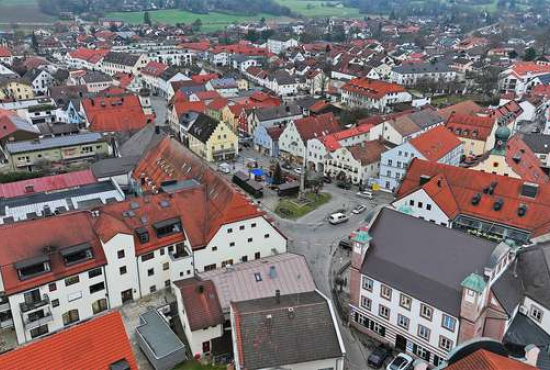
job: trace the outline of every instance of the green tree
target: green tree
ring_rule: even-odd
[[[144,23],[148,25],[151,25],[152,22],[151,21],[150,13],[147,10],[144,14]]]
[[[202,26],[202,22],[201,19],[197,19],[193,22],[192,26],[192,30],[195,32],[200,32]]]
[[[526,49],[525,48],[524,58],[522,58],[526,61],[532,61],[536,59],[537,55],[537,53],[535,49],[531,47],[530,47]]]

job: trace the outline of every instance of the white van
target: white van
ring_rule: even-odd
[[[371,192],[367,190],[363,190],[356,193],[356,196],[367,199],[372,200],[373,198],[372,192]]]
[[[348,216],[342,213],[338,212],[339,213],[334,213],[329,216],[329,223],[333,225],[335,225],[346,222],[349,220]]]

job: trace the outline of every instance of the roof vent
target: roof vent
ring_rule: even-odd
[[[525,216],[528,209],[528,206],[525,204],[521,204],[518,209],[518,216],[523,217]]]
[[[420,176],[419,185],[421,186],[425,184],[431,180],[431,177],[428,175],[422,175]]]
[[[32,193],[36,190],[34,190],[34,185],[30,184],[31,185],[26,185],[24,191],[26,193]]]
[[[482,194],[480,193],[476,193],[473,197],[471,201],[471,204],[474,205],[478,205],[482,197]]]
[[[200,284],[199,286],[198,284],[197,291],[200,294],[204,293],[204,285]]]
[[[170,204],[169,200],[165,199],[164,199],[159,202],[161,203],[159,203],[162,208],[166,208],[170,206]]]
[[[289,319],[291,319],[292,320],[295,316],[295,312],[293,307],[289,307],[288,310],[288,315]]]
[[[493,207],[494,211],[500,211],[502,209],[504,202],[505,201],[501,198],[500,198],[494,203]]]
[[[135,202],[131,202],[130,205],[130,207],[132,210],[139,209],[139,203]]]

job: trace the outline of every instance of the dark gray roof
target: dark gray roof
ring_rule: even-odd
[[[296,82],[294,78],[287,72],[283,70],[278,70],[272,73],[272,80],[276,80],[279,85],[288,85],[295,84]]]
[[[395,72],[402,74],[430,73],[443,72],[448,72],[452,71],[448,64],[441,62],[431,63],[413,63],[403,64],[392,69]]]
[[[298,105],[291,103],[292,104],[281,105],[281,106],[263,109],[257,110],[256,113],[257,116],[260,121],[267,121],[282,118],[294,116],[302,114],[302,109]]]
[[[541,154],[550,154],[550,135],[537,134],[533,133],[523,134],[522,137],[523,140],[526,144],[534,153]]]
[[[438,115],[436,111],[429,109],[425,109],[420,111],[409,114],[408,117],[418,126],[422,129],[432,126],[441,123],[445,120],[440,116]]]
[[[98,179],[127,174],[133,170],[139,161],[141,157],[139,156],[130,156],[126,157],[122,157],[108,158],[100,160],[96,162],[91,165],[91,169],[94,176]]]
[[[372,238],[371,245],[362,266],[362,273],[376,280],[380,281],[417,299],[455,316],[459,316],[462,289],[461,282],[473,272],[483,276],[484,268],[488,265],[496,243],[479,238],[398,212],[385,207],[380,213],[369,231]],[[398,224],[399,232],[395,232]]]
[[[86,83],[107,82],[111,82],[113,79],[108,75],[102,72],[98,71],[88,71],[82,78]]]
[[[515,262],[511,264],[493,285],[492,289],[496,297],[508,314],[512,315],[517,305],[524,300],[525,295],[550,310],[550,243],[545,243],[536,246],[528,247],[519,251]]]
[[[140,325],[136,329],[137,333],[143,338],[157,359],[161,359],[172,354],[176,351],[184,348],[184,346],[180,339],[178,338],[155,309],[139,316]]]
[[[122,144],[119,148],[119,152],[120,156],[125,157],[129,157],[136,156],[141,157],[145,153],[151,148],[157,145],[161,140],[164,136],[164,134],[156,134],[154,125],[145,125],[145,126]]]
[[[104,57],[103,62],[106,63],[110,63],[122,65],[129,66],[133,67],[137,62],[140,56],[127,53],[115,52],[110,52]]]
[[[333,318],[328,303],[317,291],[286,295],[280,296],[280,303],[277,303],[275,297],[232,303],[233,310],[238,317],[236,330],[240,332],[239,341],[241,367],[250,370],[269,368],[275,368],[285,365],[325,359],[337,358],[343,356]],[[294,311],[289,313],[289,307]]]
[[[25,141],[5,144],[7,151],[13,154],[18,153],[41,150],[77,145],[80,145],[102,141],[102,135],[98,133],[86,133],[82,134],[47,138],[43,138],[39,140]]]
[[[202,143],[206,143],[212,134],[215,130],[219,123],[220,122],[211,117],[205,114],[200,113],[195,121],[189,130],[189,134],[193,136],[202,142]]]
[[[518,353],[513,353],[517,357],[521,357],[524,355],[523,348],[528,345],[532,344],[540,348],[540,352],[537,361],[537,367],[541,370],[550,370],[550,356],[548,350],[548,345],[550,342],[550,336],[529,318],[522,314],[518,313],[510,325],[503,339],[503,343],[507,349]]]

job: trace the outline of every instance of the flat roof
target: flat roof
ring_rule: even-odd
[[[145,341],[157,359],[158,358],[163,358],[180,349],[184,348],[184,345],[156,310],[153,310],[140,315],[140,322],[144,323],[137,327],[136,330],[137,334]]]

